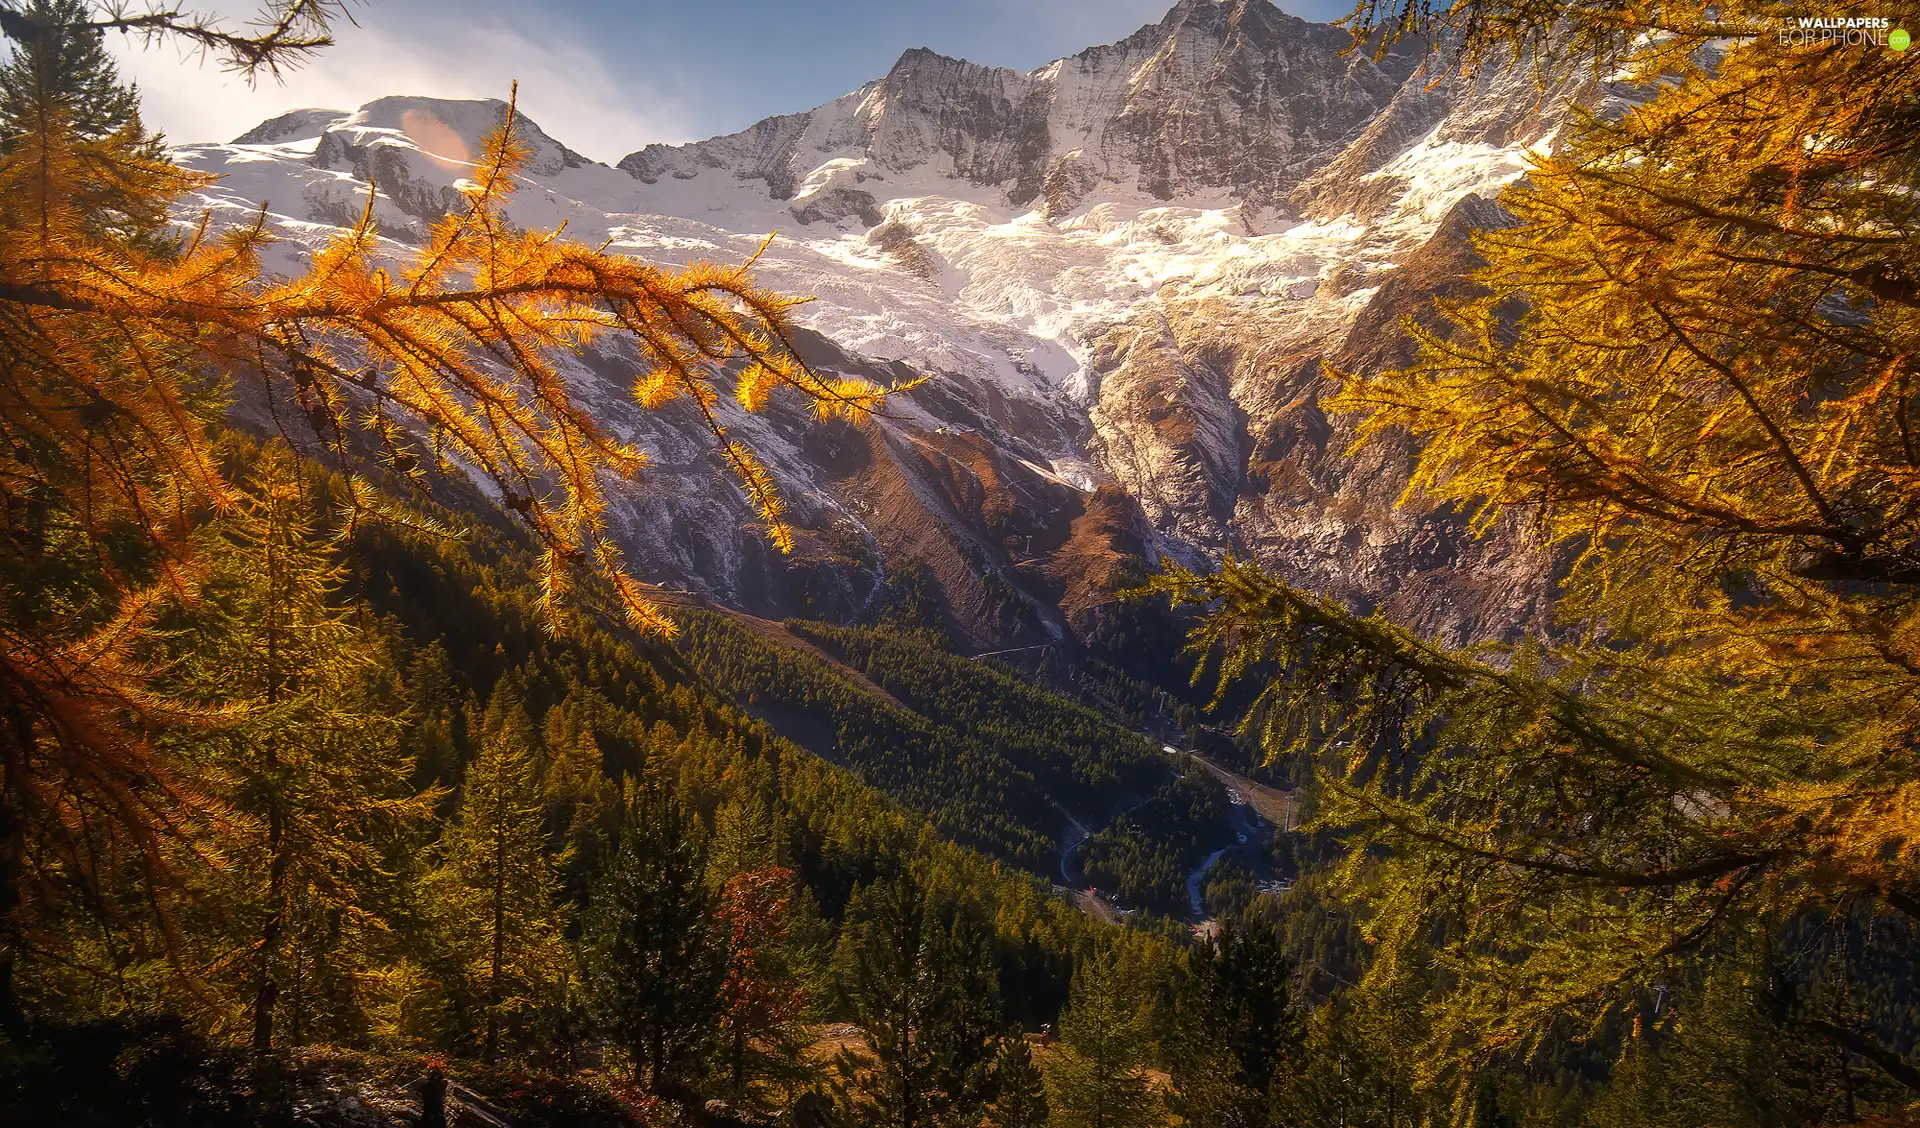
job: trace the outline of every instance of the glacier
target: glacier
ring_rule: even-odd
[[[1543,612],[1548,571],[1518,531],[1479,541],[1450,516],[1395,507],[1406,469],[1391,451],[1343,460],[1345,424],[1318,411],[1328,363],[1374,363],[1391,354],[1399,315],[1420,314],[1470,267],[1473,223],[1498,221],[1490,201],[1565,133],[1568,107],[1614,96],[1590,76],[1492,68],[1468,77],[1443,71],[1418,43],[1375,58],[1338,29],[1294,19],[1263,0],[1182,0],[1161,20],[1122,40],[1022,73],[909,50],[885,76],[824,106],[690,145],[647,147],[610,167],[585,159],[523,117],[517,126],[535,153],[508,210],[514,223],[552,227],[658,264],[757,259],[762,283],[812,300],[798,311],[809,363],[886,380],[933,376],[866,427],[812,424],[796,410],[726,418],[779,477],[804,536],[793,558],[770,554],[692,419],[642,412],[627,396],[633,362],[616,347],[569,362],[575,387],[616,432],[651,449],[655,468],[615,499],[614,525],[642,576],[758,613],[846,617],[869,605],[888,579],[919,569],[940,589],[956,636],[978,648],[1097,635],[1101,586],[1115,559],[1203,561],[1224,551],[1254,555],[1302,582],[1449,638],[1489,637],[1534,623]],[[263,212],[277,236],[270,267],[285,271],[368,207],[397,255],[446,212],[504,102],[387,96],[352,110],[304,109],[274,118],[231,142],[178,145],[177,161],[220,178],[182,207],[183,219],[250,224]]]

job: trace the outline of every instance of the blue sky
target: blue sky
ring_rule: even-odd
[[[251,88],[168,47],[147,49],[121,44],[122,69],[141,83],[150,121],[175,141],[224,140],[277,113],[306,105],[348,109],[381,94],[503,98],[512,79],[521,82],[523,108],[549,132],[590,157],[611,161],[651,141],[683,141],[735,130],[767,115],[808,109],[882,75],[903,50],[917,45],[983,63],[1028,69],[1094,44],[1111,42],[1161,17],[1174,0],[560,0],[544,4],[499,0],[375,0],[354,9],[355,24],[337,27],[338,46],[283,83]],[[1280,6],[1306,19],[1333,20],[1351,10],[1350,0],[1281,0]],[[182,5],[245,17],[253,11],[247,0]]]

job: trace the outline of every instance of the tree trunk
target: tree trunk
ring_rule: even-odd
[[[304,1005],[306,982],[306,969],[304,963],[304,953],[297,937],[293,945],[292,992],[289,1039],[289,1045],[297,1049],[303,1042]]]
[[[282,936],[283,924],[281,909],[286,861],[280,849],[281,832],[280,815],[276,807],[270,817],[269,840],[272,860],[269,887],[269,912],[261,931],[255,964],[256,987],[254,1005],[252,1048],[262,1053],[272,1049],[273,1029],[273,1010],[280,992],[279,984],[273,979],[273,960]]]
[[[445,1105],[448,1088],[448,1081],[442,1068],[438,1064],[429,1067],[426,1077],[422,1084],[420,1128],[448,1128]]]
[[[255,968],[256,980],[252,1048],[263,1053],[272,1050],[273,1028],[273,1010],[281,989],[273,977],[273,960],[283,934],[284,922],[282,909],[285,902],[285,876],[288,863],[284,847],[284,820],[277,798],[269,814],[268,839],[270,862],[268,898],[269,911],[260,936]],[[267,759],[270,773],[277,765],[277,758],[269,745]]]
[[[268,817],[268,853],[270,865],[266,920],[262,928],[256,960],[256,987],[254,1005],[252,1048],[260,1054],[272,1050],[273,1010],[280,990],[272,975],[272,960],[281,938],[285,872],[288,864],[283,850],[284,820],[277,778],[278,759],[276,746],[270,739],[263,747],[264,768],[272,789]],[[271,602],[267,614],[265,687],[267,703],[276,705],[279,696],[278,623]],[[278,558],[269,535],[267,559],[269,594],[278,597],[280,590]]]
[[[21,945],[23,927],[20,918],[25,871],[25,814],[19,798],[24,791],[26,766],[33,739],[33,725],[17,702],[9,702],[9,733],[0,742],[0,1031],[16,1037],[25,1032],[25,1017],[14,987],[14,967]]]
[[[496,785],[495,833],[496,845],[494,883],[492,902],[493,930],[488,999],[488,1019],[485,1037],[484,1058],[493,1061],[497,1053],[500,997],[500,983],[504,951],[504,911],[506,858],[505,811],[505,787]]]
[[[256,985],[251,1046],[253,1050],[263,1053],[272,1050],[273,1028],[273,1010],[280,990],[271,973],[271,952],[278,942],[280,927],[276,913],[263,929],[256,966]]]

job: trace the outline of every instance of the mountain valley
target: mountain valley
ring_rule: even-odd
[[[1234,552],[1360,608],[1378,608],[1442,641],[1503,638],[1542,623],[1549,569],[1517,527],[1481,540],[1445,511],[1397,506],[1407,465],[1377,451],[1346,460],[1347,425],[1319,409],[1328,363],[1365,371],[1405,360],[1402,316],[1431,317],[1431,296],[1462,287],[1473,227],[1500,222],[1490,198],[1555,141],[1574,105],[1601,97],[1572,83],[1542,91],[1523,68],[1437,78],[1415,44],[1372,59],[1340,30],[1288,17],[1263,0],[1183,0],[1158,24],[1026,74],[909,50],[887,75],[829,104],[696,144],[648,147],[607,168],[521,121],[535,154],[510,214],[662,264],[756,259],[763,283],[813,301],[800,312],[810,364],[896,383],[927,377],[869,428],[816,424],[792,412],[723,416],[775,474],[802,536],[790,558],[767,551],[740,490],[715,475],[706,432],[688,413],[641,413],[626,395],[633,359],[612,353],[583,357],[571,377],[608,424],[652,453],[653,469],[617,498],[613,521],[640,576],[760,615],[855,621],[906,576],[925,580],[958,647],[979,651],[1045,644],[1097,650],[1113,594],[1165,558],[1191,563]],[[382,236],[403,247],[459,201],[454,186],[502,105],[392,96],[350,111],[301,110],[267,122],[230,143],[182,145],[178,159],[223,178],[192,201],[220,223],[250,222],[263,206],[288,263],[371,204]]]

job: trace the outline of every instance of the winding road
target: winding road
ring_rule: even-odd
[[[1229,771],[1197,754],[1191,757],[1226,786],[1230,806],[1228,828],[1234,840],[1211,853],[1188,876],[1187,889],[1190,912],[1195,921],[1207,920],[1203,889],[1206,875],[1223,856],[1237,846],[1248,844],[1265,835],[1273,828],[1290,828],[1292,824],[1291,796],[1286,792],[1257,783],[1246,777]],[[1185,754],[1163,745],[1163,751],[1176,756]]]
[[[1225,768],[1203,756],[1160,744],[1162,751],[1172,758],[1188,756],[1225,785],[1230,805],[1227,829],[1232,837],[1210,853],[1187,877],[1186,886],[1190,915],[1198,925],[1207,923],[1203,889],[1206,875],[1221,858],[1236,847],[1254,842],[1271,828],[1291,828],[1294,823],[1293,800],[1289,792],[1261,784]],[[1092,830],[1064,808],[1060,809],[1068,823],[1061,836],[1058,869],[1062,889],[1084,912],[1110,922],[1119,920],[1121,915],[1107,900],[1087,887],[1083,871],[1077,873],[1073,861],[1076,851],[1091,836]],[[1111,818],[1118,819],[1145,799],[1115,812]]]
[[[1059,856],[1059,871],[1062,890],[1081,911],[1109,923],[1119,923],[1121,915],[1114,907],[1084,885],[1083,875],[1075,875],[1072,866],[1072,857],[1075,851],[1091,834],[1091,830],[1070,813],[1066,813],[1069,825],[1062,835]]]

